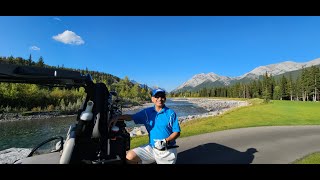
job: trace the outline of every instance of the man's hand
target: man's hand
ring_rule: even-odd
[[[167,147],[167,143],[165,139],[160,139],[162,140],[157,139],[153,140],[155,141],[155,148],[162,151],[166,149]]]

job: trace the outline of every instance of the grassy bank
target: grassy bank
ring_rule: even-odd
[[[267,104],[262,103],[262,100],[255,99],[249,100],[252,105],[235,109],[224,114],[219,116],[203,118],[191,121],[181,124],[181,137],[193,136],[194,135],[231,129],[247,127],[268,126],[295,125],[320,125],[320,103],[316,102],[309,102],[287,101],[273,101]],[[133,148],[148,142],[147,136],[138,137],[132,138],[131,144],[131,148]]]
[[[316,152],[314,153],[313,153],[301,158],[302,159],[299,159],[293,162],[293,164],[320,164],[320,152]]]

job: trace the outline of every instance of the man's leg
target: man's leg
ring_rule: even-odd
[[[129,151],[128,152],[126,156],[127,162],[129,164],[137,164],[141,162],[143,164],[150,164],[154,162],[155,162],[155,160],[153,154],[153,150],[150,145],[143,145],[145,146],[138,147],[133,149]]]
[[[127,164],[137,164],[142,161],[141,160],[136,154],[133,150],[132,150],[128,151],[128,152],[126,156],[126,160]]]

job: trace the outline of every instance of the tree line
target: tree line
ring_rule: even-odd
[[[206,88],[206,87],[196,91],[170,92],[170,96],[175,97],[216,97],[239,98],[259,98],[263,99],[267,102],[271,100],[284,100],[311,101],[319,101],[320,96],[319,92],[320,86],[320,71],[319,67],[314,66],[307,68],[303,67],[301,74],[294,78],[291,72],[288,76],[283,75],[276,78],[270,74],[266,72],[263,77],[249,82],[250,83],[243,83],[239,82],[233,85],[221,87]]]
[[[69,89],[58,87],[48,87],[34,84],[14,83],[0,83],[0,112],[14,112],[37,111],[50,111],[73,112],[77,111],[85,98],[86,94],[84,88],[75,88]],[[80,72],[82,74],[89,74],[92,76],[94,83],[105,83],[109,91],[116,91],[124,104],[130,104],[135,105],[150,100],[150,89],[145,85],[141,85],[132,83],[127,76],[123,79],[109,74],[95,71],[91,71],[86,68],[85,70],[79,69],[65,68],[63,65],[58,67],[46,65],[42,56],[36,62],[32,60],[31,54],[27,60],[20,57],[0,57],[0,67],[2,63],[49,68],[66,69]]]

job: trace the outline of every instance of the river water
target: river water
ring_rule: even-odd
[[[57,136],[61,136],[65,138],[70,125],[76,122],[76,116],[67,117],[59,117],[44,119],[25,120],[8,122],[0,122],[0,151],[6,149],[14,147],[15,148],[32,148],[36,146],[40,143],[52,137]],[[191,115],[195,115],[207,113],[208,111],[204,109],[186,101],[174,101],[170,99],[167,99],[166,106],[173,109],[176,113],[178,117]],[[136,125],[132,121],[126,121],[127,127],[132,127]],[[142,109],[136,109],[138,110],[124,112],[122,113],[132,114],[141,110]]]

